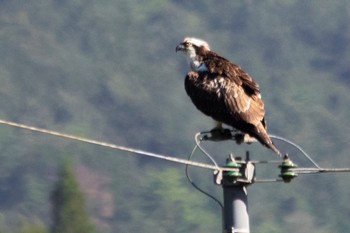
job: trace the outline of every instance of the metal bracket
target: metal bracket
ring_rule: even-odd
[[[232,168],[237,168],[233,170],[235,171],[218,171],[218,170],[214,172],[214,183],[218,185],[233,185],[237,184],[242,185],[248,185],[254,183],[255,177],[256,176],[255,171],[255,165],[249,161],[249,155],[247,152],[247,159],[243,161],[241,157],[237,157],[235,158],[231,153],[229,158],[227,159],[225,167]]]

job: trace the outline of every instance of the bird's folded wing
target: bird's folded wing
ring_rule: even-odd
[[[224,91],[224,100],[227,108],[230,112],[236,119],[238,118],[246,122],[254,125],[258,125],[262,121],[264,117],[264,104],[257,94],[252,95],[245,90],[242,85],[238,85],[234,82],[230,81],[232,82],[227,83],[226,87]]]

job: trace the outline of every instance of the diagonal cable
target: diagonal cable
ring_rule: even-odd
[[[220,167],[203,163],[192,161],[159,154],[154,153],[141,150],[123,146],[120,146],[115,144],[94,140],[78,136],[45,129],[35,127],[23,124],[13,122],[0,119],[0,124],[4,124],[10,126],[25,129],[32,131],[38,132],[55,136],[74,140],[78,141],[110,148],[128,152],[132,153],[146,156],[160,159],[178,163],[183,164],[214,170],[233,171],[236,169]]]

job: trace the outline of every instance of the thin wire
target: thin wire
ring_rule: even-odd
[[[279,182],[283,182],[283,181],[282,179],[278,179],[273,178],[269,179],[257,179],[253,182],[256,183],[270,183]]]
[[[164,155],[154,153],[114,144],[105,142],[98,141],[77,136],[35,127],[27,125],[4,120],[0,120],[0,124],[2,124],[14,127],[20,128],[51,135],[59,137],[66,138],[87,143],[101,146],[128,152],[132,153],[146,156],[165,160],[182,164],[214,170],[229,171],[236,171],[236,169],[234,168],[221,167],[216,164],[215,160],[211,159],[215,165],[211,165],[203,163],[192,161],[182,159]],[[282,137],[274,135],[269,135],[270,137],[286,142],[299,150],[316,168],[293,168],[297,173],[304,174],[316,173],[337,172],[350,172],[350,168],[323,168],[318,165],[301,147],[290,141]],[[199,147],[206,155],[209,155],[208,158],[212,158],[200,145]],[[265,162],[267,161],[255,161],[255,163]]]
[[[279,136],[273,135],[271,135],[269,134],[270,137],[287,143],[293,146],[299,150],[313,165],[319,169],[323,169],[312,159],[311,158],[302,148],[293,142],[285,138]]]
[[[209,158],[214,165],[218,167],[218,165],[211,155],[207,152],[204,149],[200,144],[200,143],[203,139],[204,138],[199,138],[199,136],[203,133],[196,133],[195,138],[196,146]]]
[[[324,173],[328,173],[333,172],[331,173],[346,172],[350,172],[350,168],[323,168],[318,165],[301,147],[289,140],[285,138],[279,136],[273,135],[268,135],[272,138],[280,140],[289,144],[293,146],[299,150],[315,167],[316,168],[290,168],[290,170],[298,174],[307,174]]]
[[[280,136],[274,135],[268,135],[272,138],[280,140],[289,144],[298,149],[315,167],[316,168],[291,168],[289,169],[297,174],[310,174],[320,173],[341,172],[350,172],[350,168],[323,168],[318,165],[300,146],[293,142],[287,139]],[[275,160],[271,161],[265,160],[267,161],[253,161],[252,159],[251,163],[256,164],[260,164],[281,163],[281,161]],[[256,183],[261,182],[263,182],[284,181],[281,179],[272,180],[274,179],[269,179],[267,180],[262,180],[260,181],[256,180]],[[203,153],[209,157],[209,153],[204,150],[199,144],[198,139],[196,139],[196,142],[199,147]],[[210,131],[206,132],[201,132],[195,135],[198,137],[198,135],[204,135],[210,133]],[[200,139],[200,140],[204,140],[205,136]],[[244,160],[240,162],[243,162],[244,164]],[[239,163],[240,161],[236,161]]]
[[[190,176],[189,171],[189,165],[186,165],[186,169],[185,170],[186,176],[190,184],[196,189],[200,192],[207,196],[216,202],[221,208],[222,209],[224,208],[222,203],[215,197],[209,193],[204,190],[194,183]],[[188,158],[188,160],[191,160],[195,152],[199,147],[196,141],[196,144],[193,149]],[[210,158],[209,156],[210,160],[211,160],[215,162],[215,160],[212,160],[211,156]],[[197,135],[197,133],[195,137],[196,139]]]
[[[328,173],[333,172],[331,173],[344,172],[350,172],[350,168],[320,168],[322,169],[316,168],[291,168],[290,170],[297,173],[298,174],[306,174],[323,173]]]
[[[183,159],[173,157],[154,153],[127,147],[105,142],[98,141],[77,136],[58,132],[26,125],[0,119],[0,124],[3,124],[19,128],[26,129],[32,131],[38,132],[55,136],[70,139],[87,143],[101,146],[137,154],[151,157],[165,160],[178,163],[183,164],[204,168],[212,170],[235,171],[235,169],[231,168],[227,168],[215,166],[198,162],[190,161]]]

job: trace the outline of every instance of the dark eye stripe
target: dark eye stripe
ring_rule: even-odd
[[[192,44],[190,42],[186,41],[185,43],[184,41],[184,45],[187,47],[191,46]]]

